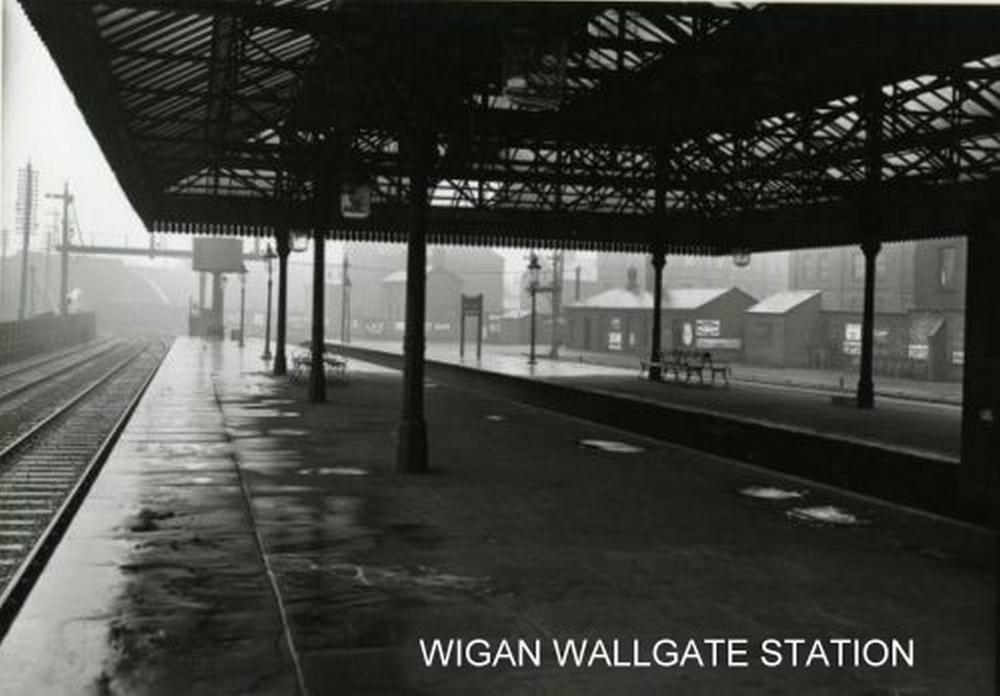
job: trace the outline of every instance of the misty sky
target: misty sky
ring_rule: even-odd
[[[131,246],[142,246],[147,240],[141,221],[132,209],[76,106],[75,102],[44,46],[38,38],[16,0],[4,0],[2,140],[2,225],[12,231],[14,222],[18,170],[30,159],[40,172],[40,193],[59,192],[67,179],[75,196],[78,220],[87,242],[123,244],[127,236]],[[40,228],[50,223],[49,210],[57,210],[61,203],[39,196]]]

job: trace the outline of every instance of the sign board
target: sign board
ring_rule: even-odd
[[[608,334],[608,349],[619,351],[622,349],[622,335],[621,331],[610,331]]]
[[[718,337],[721,332],[721,321],[716,319],[696,319],[695,331],[696,337]]]
[[[859,323],[846,323],[844,326],[844,335],[845,341],[856,342],[860,342],[862,334],[862,325]]]
[[[723,338],[699,337],[696,341],[696,347],[704,349],[739,350],[742,348],[742,342],[740,338]]]
[[[956,365],[964,365],[964,351],[952,351],[952,363]]]
[[[479,315],[483,310],[483,295],[468,296],[463,294],[461,297],[461,310],[463,315]]]
[[[861,345],[860,340],[844,340],[842,347],[842,352],[847,355],[857,356],[861,354]]]
[[[224,273],[244,273],[242,248],[243,244],[241,239],[208,237],[210,238],[194,238],[192,244],[192,270],[201,272]]]
[[[929,345],[925,344],[909,344],[908,349],[908,357],[913,360],[927,360],[929,357]]]

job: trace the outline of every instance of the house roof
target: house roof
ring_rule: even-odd
[[[615,288],[600,293],[580,302],[573,303],[569,306],[578,307],[621,309],[653,309],[653,294],[647,291],[633,292],[623,288]],[[727,288],[692,288],[664,289],[661,306],[665,310],[690,310],[697,309],[717,299],[730,292],[739,290],[734,287]]]
[[[747,313],[760,314],[784,314],[813,298],[821,295],[822,290],[789,290],[773,294],[747,309]]]

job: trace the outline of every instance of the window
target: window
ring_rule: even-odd
[[[955,290],[956,250],[955,246],[948,246],[938,248],[938,277],[939,289],[944,290]]]

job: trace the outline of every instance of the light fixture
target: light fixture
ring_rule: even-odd
[[[735,249],[732,254],[733,264],[739,268],[744,268],[749,266],[751,262],[751,253],[744,249]]]

